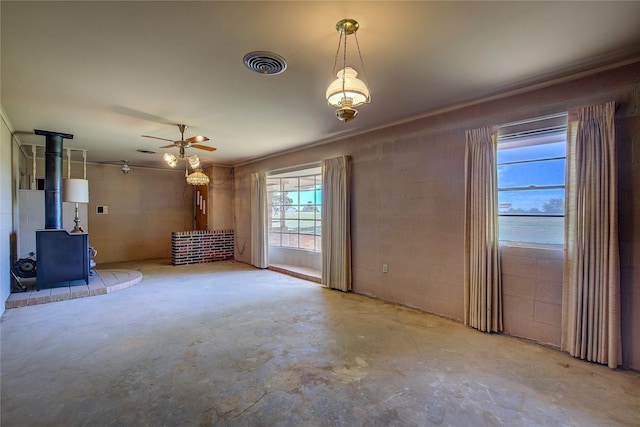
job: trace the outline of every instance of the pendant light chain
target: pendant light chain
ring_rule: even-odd
[[[338,47],[337,48],[334,59],[334,63],[332,72],[331,76],[331,80],[333,80],[336,75],[336,70],[338,57],[341,45],[342,39],[342,32],[340,32]]]
[[[362,68],[362,72],[364,79],[364,81],[367,87],[369,86],[368,81],[367,75],[362,56],[361,51],[358,40],[357,33],[357,32],[352,33],[355,37],[356,44],[361,66]]]
[[[347,51],[347,42],[348,36],[346,32],[343,25],[343,31],[345,32],[345,36],[343,54],[343,59],[342,80],[342,81],[343,102],[347,99],[345,87],[346,85],[346,75],[345,71],[346,67]],[[341,35],[342,37],[342,33],[341,31]]]

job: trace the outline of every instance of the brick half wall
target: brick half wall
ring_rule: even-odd
[[[196,231],[190,231],[172,232],[171,249],[171,259],[173,265],[180,265],[211,262],[234,259],[234,230],[223,230],[207,231],[200,230]]]

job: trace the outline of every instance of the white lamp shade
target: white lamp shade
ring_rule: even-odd
[[[69,178],[67,179],[63,179],[63,190],[62,194],[64,202],[87,203],[89,202],[89,193],[88,180],[82,179],[73,179]]]
[[[370,93],[365,83],[357,78],[358,73],[351,67],[346,67],[337,73],[337,79],[330,84],[326,92],[326,96],[329,106],[336,107],[343,107],[343,98],[351,98],[351,107],[358,106],[370,102]],[[343,73],[344,75],[344,83],[343,80]]]

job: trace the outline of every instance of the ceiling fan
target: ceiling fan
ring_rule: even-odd
[[[184,132],[187,126],[183,124],[177,124],[178,127],[181,134],[180,140],[174,141],[169,139],[163,138],[147,135],[141,135],[144,137],[168,141],[172,142],[172,144],[160,147],[161,148],[167,148],[178,147],[180,150],[180,157],[181,159],[185,157],[185,148],[195,148],[208,151],[215,151],[216,148],[200,144],[200,142],[204,142],[210,140],[205,136],[199,135],[184,139]]]

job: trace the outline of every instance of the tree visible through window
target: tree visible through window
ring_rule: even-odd
[[[321,252],[321,175],[316,173],[311,175],[287,176],[267,177],[267,199],[269,215],[269,246],[296,248]],[[304,170],[299,173],[304,174]]]
[[[498,139],[497,159],[499,230],[500,240],[540,243],[562,244],[564,239],[565,164],[566,156],[566,115],[562,125],[540,128],[500,135]]]

